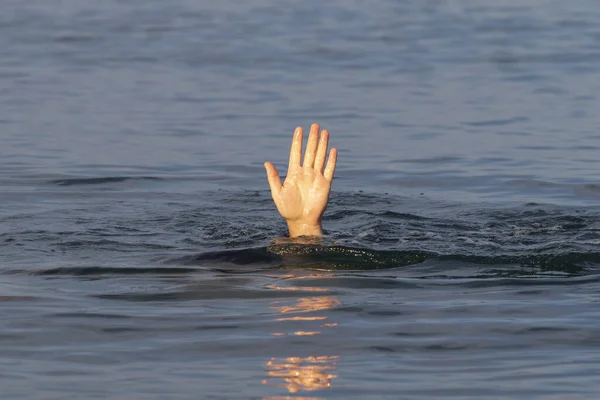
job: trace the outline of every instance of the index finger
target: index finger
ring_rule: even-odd
[[[297,127],[295,130],[292,141],[292,146],[291,144],[289,163],[288,170],[291,170],[294,165],[299,166],[301,161],[303,132],[301,127]]]

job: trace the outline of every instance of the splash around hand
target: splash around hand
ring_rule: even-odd
[[[264,163],[273,199],[281,216],[286,220],[290,233],[290,237],[305,236],[322,236],[322,224],[321,219],[327,205],[337,159],[337,150],[333,147],[326,162],[329,134],[327,130],[320,131],[319,124],[312,124],[305,151],[304,161],[301,166],[302,153],[303,131],[301,127],[296,128],[293,137],[287,175],[283,185],[276,168],[269,162]]]

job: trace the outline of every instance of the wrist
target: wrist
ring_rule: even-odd
[[[321,220],[314,222],[304,221],[297,221],[286,220],[288,226],[290,237],[305,236],[322,236]]]

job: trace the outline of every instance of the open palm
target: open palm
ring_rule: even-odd
[[[301,127],[296,128],[292,142],[287,176],[283,184],[275,167],[269,162],[265,163],[267,174],[272,196],[279,212],[287,220],[291,236],[297,236],[307,234],[321,234],[321,218],[327,205],[337,158],[337,149],[331,149],[327,165],[325,165],[329,136],[326,130],[320,131],[319,125],[312,124],[308,140],[303,163],[301,166],[303,132]]]

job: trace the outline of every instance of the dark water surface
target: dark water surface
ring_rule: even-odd
[[[600,395],[600,7],[596,1],[343,1],[144,1],[0,0],[0,399],[397,399],[401,398],[590,399]],[[271,201],[262,164],[268,159],[285,171],[292,128],[313,122],[329,129],[340,156],[322,243],[301,245],[280,240],[287,232]]]

